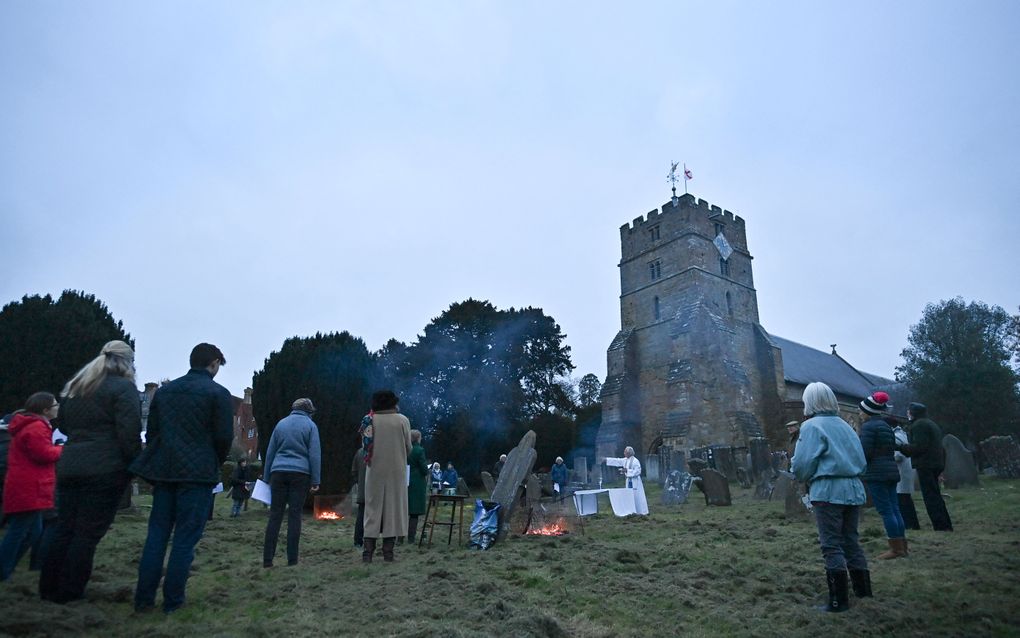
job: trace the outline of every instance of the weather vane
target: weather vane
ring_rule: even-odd
[[[682,177],[677,175],[676,171],[680,165],[680,162],[671,162],[671,168],[669,174],[667,175],[667,179],[672,185],[672,203],[674,207],[678,205],[678,198],[676,192],[676,184],[681,178],[684,181],[685,195],[688,194],[687,187],[687,182],[693,178],[693,174],[686,166],[686,164],[683,165]]]

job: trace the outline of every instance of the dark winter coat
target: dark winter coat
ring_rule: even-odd
[[[237,500],[245,500],[250,498],[250,493],[247,488],[247,484],[249,481],[249,472],[246,465],[237,464],[232,474],[230,485],[232,490],[231,495],[232,499]]]
[[[151,483],[166,482],[177,483],[184,482],[216,485],[220,480],[220,469],[228,454],[233,438],[233,405],[229,391],[213,381],[211,373],[204,369],[192,369],[185,375],[160,387],[152,399],[148,418],[145,448],[130,468],[132,472]]]
[[[551,476],[552,482],[560,485],[561,491],[565,488],[568,478],[568,471],[565,463],[560,463],[552,465]]]
[[[450,468],[443,471],[443,483],[448,484],[443,487],[450,488],[456,488],[458,484],[458,480],[459,476],[455,469]]]
[[[410,479],[408,489],[408,505],[409,515],[422,515],[426,513],[427,499],[427,493],[429,466],[426,460],[425,449],[418,443],[414,443],[408,459],[408,463],[410,467]]]
[[[861,477],[862,481],[887,482],[898,482],[900,478],[898,467],[894,459],[896,440],[891,427],[881,417],[873,416],[861,426],[859,435],[867,463],[867,468]]]
[[[124,377],[107,376],[91,395],[65,399],[60,409],[60,430],[68,437],[60,461],[57,466],[57,474],[60,479],[108,474],[125,470],[141,451],[141,406],[139,394],[133,382]]]
[[[52,428],[46,419],[39,415],[21,412],[13,417],[8,429],[11,436],[7,472],[4,483],[3,513],[7,514],[52,509],[54,505],[54,495],[56,484],[55,466],[64,448],[52,444]]]
[[[909,429],[909,444],[900,447],[900,452],[911,458],[914,469],[931,469],[940,471],[944,470],[944,449],[942,445],[942,439],[941,430],[933,420],[922,418],[912,422]]]
[[[359,448],[355,453],[353,458],[351,471],[352,475],[352,482],[357,483],[356,503],[363,506],[365,502],[365,476],[366,472],[365,455],[365,448]]]

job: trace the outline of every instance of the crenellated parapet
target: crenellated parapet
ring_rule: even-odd
[[[740,227],[743,232],[744,221],[742,217],[720,207],[688,194],[679,197],[677,206],[673,206],[672,201],[664,203],[661,208],[653,209],[643,216],[638,216],[630,223],[620,226],[621,237],[643,230],[649,226],[655,225],[671,215],[677,213],[682,208],[695,209],[704,213],[706,219],[716,218],[726,224]]]

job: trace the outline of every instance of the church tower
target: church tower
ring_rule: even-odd
[[[686,194],[621,227],[621,329],[607,350],[608,372],[602,391],[603,423],[597,438],[597,456],[619,456],[626,444],[634,447],[639,457],[655,452],[661,444],[682,451],[710,445],[746,446],[748,438],[763,436],[763,425],[778,418],[783,386],[781,354],[759,323],[758,306],[743,218]]]

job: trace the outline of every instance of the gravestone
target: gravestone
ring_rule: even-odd
[[[517,503],[518,490],[522,484],[531,473],[538,454],[534,448],[536,437],[535,431],[529,430],[514,449],[509,452],[507,460],[499,476],[491,500],[500,504],[500,525],[499,540],[503,539],[509,530],[509,525],[514,508]]]
[[[649,455],[645,461],[645,471],[647,480],[657,482],[660,480],[660,472],[659,457],[655,455]]]
[[[714,468],[726,477],[730,481],[737,481],[736,463],[733,453],[733,448],[728,446],[711,446],[712,461],[714,462]]]
[[[692,475],[699,476],[708,468],[708,462],[701,458],[692,457],[687,462],[689,470]]]
[[[540,501],[542,494],[542,488],[540,478],[531,472],[526,479],[526,501],[528,506],[531,507],[535,506]]]
[[[470,497],[471,495],[470,491],[464,478],[459,476],[458,478],[456,489],[456,494]]]
[[[699,486],[703,490],[706,500],[706,505],[728,506],[732,504],[728,480],[720,471],[708,468],[702,471],[701,476],[702,481]]]
[[[751,487],[751,481],[747,469],[739,465],[736,469],[737,480],[742,488],[747,489]]]
[[[1005,436],[994,436],[986,439],[980,443],[982,453],[985,459],[994,471],[996,476],[1002,478],[1020,478],[1020,446],[1015,437]]]
[[[950,433],[943,438],[942,443],[945,453],[945,467],[943,473],[944,484],[947,488],[954,489],[964,486],[979,486],[977,467],[974,462],[973,455],[958,438]]]
[[[771,468],[767,468],[760,473],[756,484],[755,495],[755,499],[766,500],[771,499],[775,484],[775,479],[777,475]]]
[[[483,484],[485,490],[487,494],[491,497],[491,496],[495,489],[495,482],[491,474],[486,471],[482,471],[480,474]]]
[[[661,498],[664,505],[679,505],[686,504],[695,477],[685,472],[678,470],[674,470],[669,473],[666,479]]]
[[[583,456],[576,456],[574,459],[574,470],[573,479],[578,482],[587,484],[588,480],[588,472],[587,457]]]
[[[784,504],[784,510],[787,517],[802,517],[808,515],[809,513],[802,500],[802,491],[799,484],[793,475],[783,471],[776,480],[775,486],[771,500],[778,500],[782,497]]]
[[[772,469],[772,458],[766,438],[756,437],[748,440],[749,453],[750,459],[750,468],[751,476],[756,477],[760,477],[763,471]]]

